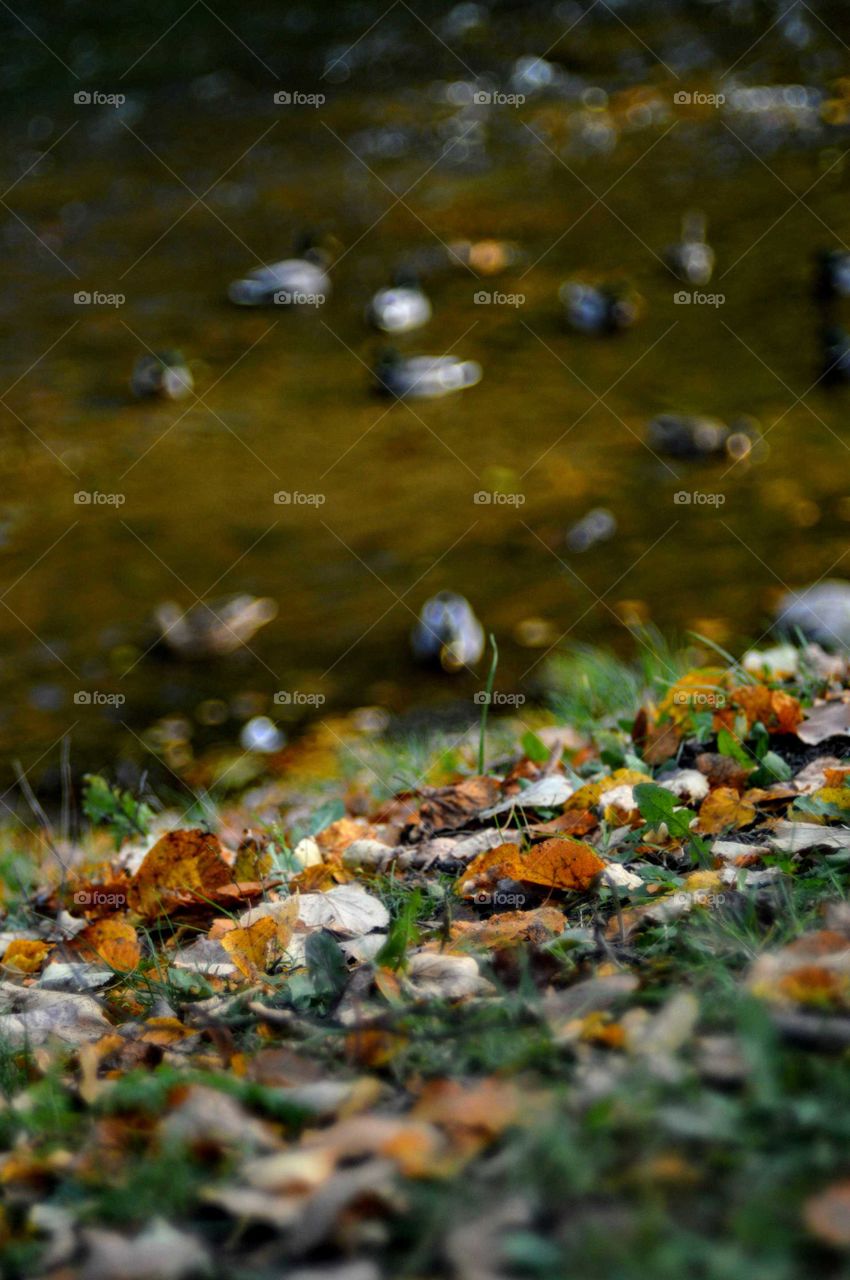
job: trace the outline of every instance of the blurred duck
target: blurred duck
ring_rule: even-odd
[[[296,256],[253,270],[244,278],[235,281],[228,287],[228,296],[231,302],[243,306],[290,305],[320,305],[331,293],[331,283],[327,268],[330,264],[330,254],[310,235],[304,235],[296,245]]]
[[[420,662],[431,665],[437,664],[447,673],[454,673],[479,661],[484,651],[485,643],[484,631],[466,597],[453,592],[443,591],[428,599],[424,604],[411,634],[411,643],[414,656]]]
[[[828,326],[821,331],[822,361],[822,380],[826,383],[845,382],[850,381],[850,337],[845,330],[837,326]]]
[[[647,430],[647,442],[650,448],[659,454],[680,458],[707,458],[725,455],[737,461],[749,455],[760,438],[759,424],[755,419],[743,417],[728,425],[719,420],[705,416],[692,415],[662,414],[651,420]]]
[[[452,356],[433,357],[429,356],[403,357],[397,352],[391,351],[384,354],[375,371],[378,390],[400,399],[429,399],[440,398],[457,391],[476,385],[482,378],[482,368],[478,362],[461,360]]]
[[[432,311],[431,303],[414,276],[409,274],[399,273],[393,286],[379,290],[373,297],[367,309],[367,320],[374,328],[389,334],[405,333],[421,327],[431,319]]]
[[[274,600],[243,594],[211,602],[211,605],[200,604],[186,611],[173,601],[162,602],[154,611],[154,618],[160,632],[160,640],[178,657],[192,659],[205,659],[229,654],[248,643],[258,630],[277,615],[277,605]]]
[[[181,354],[175,350],[149,355],[143,355],[136,361],[130,381],[131,393],[138,398],[158,397],[163,399],[178,400],[192,393],[194,384],[191,372]]]
[[[850,297],[850,253],[840,250],[821,250],[816,256],[815,294],[818,299],[824,301]]]
[[[613,334],[628,328],[639,318],[643,309],[642,298],[626,284],[613,282],[599,285],[579,280],[568,280],[559,288],[559,297],[563,306],[567,323],[578,332],[593,335]]]
[[[683,216],[681,241],[666,248],[664,252],[665,259],[672,272],[683,282],[698,286],[703,286],[708,284],[713,274],[715,263],[715,253],[706,240],[706,217],[701,211],[690,211]]]

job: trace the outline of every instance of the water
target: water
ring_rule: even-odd
[[[731,6],[546,8],[497,6],[486,23],[468,6],[420,9],[439,40],[403,5],[368,30],[383,6],[344,6],[331,24],[301,7],[226,19],[258,57],[199,9],[146,55],[145,50],[182,10],[164,8],[154,24],[105,29],[96,11],[75,8],[39,32],[79,75],[78,81],[9,17],[3,282],[0,291],[3,462],[0,765],[19,758],[39,778],[58,758],[57,740],[70,731],[77,767],[145,758],[145,732],[164,714],[187,715],[198,743],[236,737],[246,716],[272,709],[275,690],[299,695],[276,715],[291,725],[323,697],[325,710],[377,703],[392,709],[470,695],[476,680],[421,674],[408,655],[408,632],[425,597],[446,587],[466,594],[501,646],[500,686],[533,689],[551,643],[632,644],[623,620],[642,618],[673,634],[695,628],[732,647],[763,633],[782,587],[848,572],[847,392],[823,388],[811,283],[813,252],[848,240],[844,108],[818,109],[847,63],[841,41],[801,8],[746,52],[780,13]],[[453,352],[483,365],[482,384],[445,402],[391,405],[373,395],[368,371],[384,345],[363,324],[364,304],[401,261],[441,259],[444,244],[495,237],[517,244],[521,261],[493,278],[441,267],[424,278],[436,312],[429,326],[396,342],[405,354]],[[152,608],[170,598],[182,606],[239,591],[275,598],[279,615],[238,656],[194,665],[150,653]],[[286,256],[304,226],[331,232],[337,245],[332,298],[317,311],[239,310],[226,303],[227,284],[256,265]],[[644,446],[646,421],[663,410],[758,417],[767,439],[756,463],[661,461]],[[565,329],[556,295],[561,281],[576,272],[621,273],[646,300],[644,318],[618,338],[586,338]],[[675,303],[679,286],[658,259],[690,207],[704,210],[719,266],[706,292],[723,303]],[[191,364],[199,402],[139,404],[126,386],[138,355],[178,347]],[[788,83],[804,86],[781,112],[769,98],[679,105],[673,95]],[[568,547],[567,530],[597,506],[615,514],[617,533],[581,553]],[[557,82],[533,94],[541,64],[510,80],[516,57],[541,55],[572,22],[576,27],[549,52]],[[474,103],[473,71],[490,93],[527,93],[524,105]],[[73,103],[80,87],[127,96],[124,107]],[[197,706],[211,699],[227,703],[214,729],[197,725]],[[319,106],[274,104],[280,90],[327,97]],[[124,296],[122,305],[74,303],[79,291]],[[119,495],[121,505],[74,502],[78,492]],[[520,499],[477,504],[474,494],[500,490]],[[321,496],[312,502],[275,503],[278,491]],[[508,300],[477,304],[482,289]]]

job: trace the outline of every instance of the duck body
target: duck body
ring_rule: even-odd
[[[564,309],[565,318],[570,327],[579,332],[596,336],[616,333],[631,327],[639,317],[641,310],[641,299],[625,285],[611,284],[598,285],[577,280],[568,280],[559,288],[559,297]]]
[[[680,458],[707,458],[725,455],[737,460],[746,456],[759,438],[758,424],[746,418],[729,426],[718,419],[696,415],[660,414],[650,422],[647,429],[647,442],[650,448],[661,455]]]
[[[821,335],[822,359],[822,380],[827,383],[850,382],[850,336],[838,326],[831,326],[824,329]]]
[[[453,673],[477,663],[483,654],[485,646],[484,630],[467,599],[458,593],[443,591],[428,599],[424,604],[411,634],[411,646],[415,658],[423,664],[440,666],[446,672]]]
[[[310,256],[306,255],[302,257],[295,257],[256,269],[243,278],[235,281],[228,288],[228,298],[236,305],[251,307],[273,305],[293,306],[320,305],[331,293],[331,282],[325,264],[318,255]]]
[[[708,285],[712,277],[715,265],[715,252],[706,240],[706,221],[704,215],[698,212],[692,212],[684,216],[681,241],[668,247],[664,252],[665,260],[671,271],[683,282],[698,286]]]
[[[375,328],[385,333],[398,334],[412,331],[426,324],[432,318],[432,308],[429,299],[417,285],[399,285],[376,291],[367,309],[367,320]]]
[[[394,354],[386,357],[380,362],[375,371],[379,391],[399,399],[436,399],[475,385],[482,379],[482,367],[476,361],[464,361],[452,356],[433,357],[429,356],[401,357]]]
[[[194,386],[193,376],[180,353],[171,351],[140,356],[134,367],[130,382],[131,393],[138,398],[151,398],[155,397],[172,400],[179,400],[191,394]]]
[[[242,594],[183,610],[174,601],[165,601],[154,610],[154,618],[160,633],[160,641],[178,657],[197,660],[221,656],[234,652],[248,642],[258,630],[276,617],[277,605],[272,599]]]

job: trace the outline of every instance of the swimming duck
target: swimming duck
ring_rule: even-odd
[[[828,326],[821,331],[821,343],[823,362],[822,380],[826,383],[845,382],[850,380],[850,336],[839,326]]]
[[[579,332],[593,335],[612,334],[628,328],[639,318],[643,308],[643,300],[626,284],[610,282],[599,285],[579,280],[568,280],[559,288],[559,297],[564,308],[566,319],[570,326]]]
[[[755,419],[743,417],[728,425],[719,420],[705,416],[668,414],[661,414],[652,420],[647,427],[647,444],[657,453],[680,458],[705,458],[724,454],[737,461],[747,456],[760,438],[760,427]]]
[[[203,659],[232,653],[248,642],[258,630],[277,615],[277,603],[269,598],[257,598],[246,593],[199,605],[185,611],[173,601],[165,601],[154,610],[154,618],[160,632],[160,640],[180,658]]]
[[[289,305],[294,306],[321,305],[331,293],[331,283],[327,268],[330,263],[330,255],[309,235],[304,235],[296,245],[296,256],[250,271],[246,277],[232,282],[228,289],[228,296],[231,302],[242,306]]]
[[[386,333],[405,333],[420,327],[428,322],[432,315],[431,303],[414,276],[404,273],[398,273],[394,286],[378,290],[371,300],[367,309],[367,320],[373,327]]]
[[[439,398],[477,384],[483,375],[481,365],[474,361],[464,361],[452,356],[433,357],[429,356],[403,357],[396,352],[391,351],[384,354],[375,370],[378,390],[397,398]]]
[[[194,384],[191,372],[181,354],[177,350],[140,356],[134,367],[130,381],[130,389],[137,398],[157,397],[174,400],[181,399],[192,393]]]
[[[706,217],[701,211],[690,211],[682,218],[682,233],[680,242],[667,247],[664,252],[665,259],[672,272],[683,282],[699,286],[708,284],[713,274],[715,263],[715,253],[706,240]]]
[[[850,297],[850,252],[832,249],[819,251],[816,258],[815,295],[819,300],[833,300],[840,297]]]
[[[414,656],[420,662],[439,665],[445,672],[454,673],[479,661],[484,651],[485,643],[484,630],[466,598],[454,592],[442,591],[427,600],[423,606],[411,634],[411,644]]]

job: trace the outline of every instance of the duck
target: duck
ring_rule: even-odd
[[[485,646],[485,632],[468,600],[460,594],[450,591],[442,591],[425,601],[411,634],[411,648],[417,661],[429,665],[437,665],[444,671],[451,674],[474,665],[482,658]]]
[[[631,327],[643,312],[643,299],[625,283],[611,282],[597,284],[573,278],[560,285],[559,298],[564,308],[566,321],[575,331],[596,336],[616,333]]]
[[[684,415],[664,413],[651,420],[647,429],[647,442],[650,448],[659,454],[680,458],[706,458],[725,455],[737,461],[749,455],[760,438],[760,426],[754,418],[742,417],[729,425],[717,419],[700,415]]]
[[[816,256],[815,291],[816,298],[822,301],[831,301],[840,297],[850,297],[850,253],[842,250],[831,249],[829,250],[820,250]]]
[[[664,257],[671,271],[682,281],[697,286],[703,286],[709,283],[713,274],[715,263],[715,252],[706,240],[707,223],[705,215],[701,211],[693,210],[685,214],[682,220],[681,240],[677,243],[669,246],[664,250]]]
[[[304,234],[296,245],[295,256],[251,271],[246,276],[231,283],[228,289],[229,301],[240,306],[254,306],[281,305],[285,306],[322,305],[332,291],[329,273],[330,255],[310,234]]]
[[[377,389],[398,399],[436,399],[477,384],[482,378],[482,366],[475,361],[463,360],[453,356],[425,356],[403,357],[395,351],[386,351],[375,369]]]
[[[822,381],[827,384],[850,381],[850,337],[844,329],[838,326],[827,326],[821,331],[822,369]]]
[[[147,398],[156,397],[173,400],[182,399],[193,392],[194,383],[192,374],[181,353],[173,350],[159,353],[142,355],[136,362],[130,380],[130,388],[133,395],[138,398]]]
[[[249,642],[259,629],[271,621],[277,614],[277,604],[272,598],[260,598],[247,594],[239,594],[183,610],[175,601],[164,601],[154,609],[154,619],[159,632],[159,639],[173,654],[181,658],[199,660],[231,654]]]
[[[409,332],[426,324],[432,317],[432,305],[414,275],[401,271],[396,277],[394,285],[377,291],[372,298],[367,308],[367,320],[374,328],[386,333],[395,334]]]

